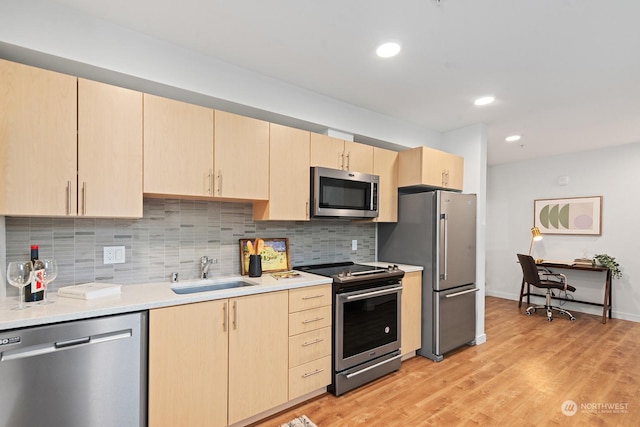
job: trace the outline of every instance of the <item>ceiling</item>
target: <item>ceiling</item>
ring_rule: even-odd
[[[321,0],[222,1],[218,0],[57,0],[57,2],[140,32],[350,104],[442,132],[478,123],[487,124],[489,165],[640,141],[640,0]],[[379,43],[392,40],[402,44],[400,55],[390,59],[377,58],[374,51]],[[489,93],[497,98],[493,104],[481,108],[472,104],[475,98]],[[523,135],[519,142],[507,143],[504,138],[512,134]]]

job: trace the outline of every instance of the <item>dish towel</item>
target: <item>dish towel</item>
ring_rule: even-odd
[[[292,420],[287,423],[281,425],[280,427],[318,427],[304,415],[301,416]]]

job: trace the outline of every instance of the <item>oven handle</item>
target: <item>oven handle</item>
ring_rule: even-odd
[[[397,287],[391,288],[375,291],[354,295],[347,296],[345,300],[350,301],[368,298],[374,296],[390,294],[395,293],[402,290],[402,285]]]
[[[376,368],[390,362],[402,357],[402,355],[401,354],[380,362],[355,372],[347,374],[344,376],[348,379],[352,378],[368,371]]]

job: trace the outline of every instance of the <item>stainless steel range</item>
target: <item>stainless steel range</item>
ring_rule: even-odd
[[[400,314],[403,271],[394,266],[383,268],[344,262],[345,263],[323,264],[295,267],[294,269],[333,278],[333,304],[332,359],[333,378],[328,390],[337,396],[398,369],[401,363],[400,344]]]

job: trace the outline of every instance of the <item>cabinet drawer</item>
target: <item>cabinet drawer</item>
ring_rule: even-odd
[[[329,305],[331,305],[331,284],[323,285],[308,287],[293,289],[289,290],[289,312],[292,313],[300,311],[319,307]]]
[[[331,325],[331,305],[318,308],[289,314],[289,336],[297,335],[301,333],[326,327]]]
[[[327,386],[331,383],[331,356],[327,356],[322,358],[294,368],[289,369],[289,401],[303,395]]]
[[[295,367],[326,356],[331,355],[331,327],[327,327],[320,329],[300,334],[289,338],[289,368]]]

